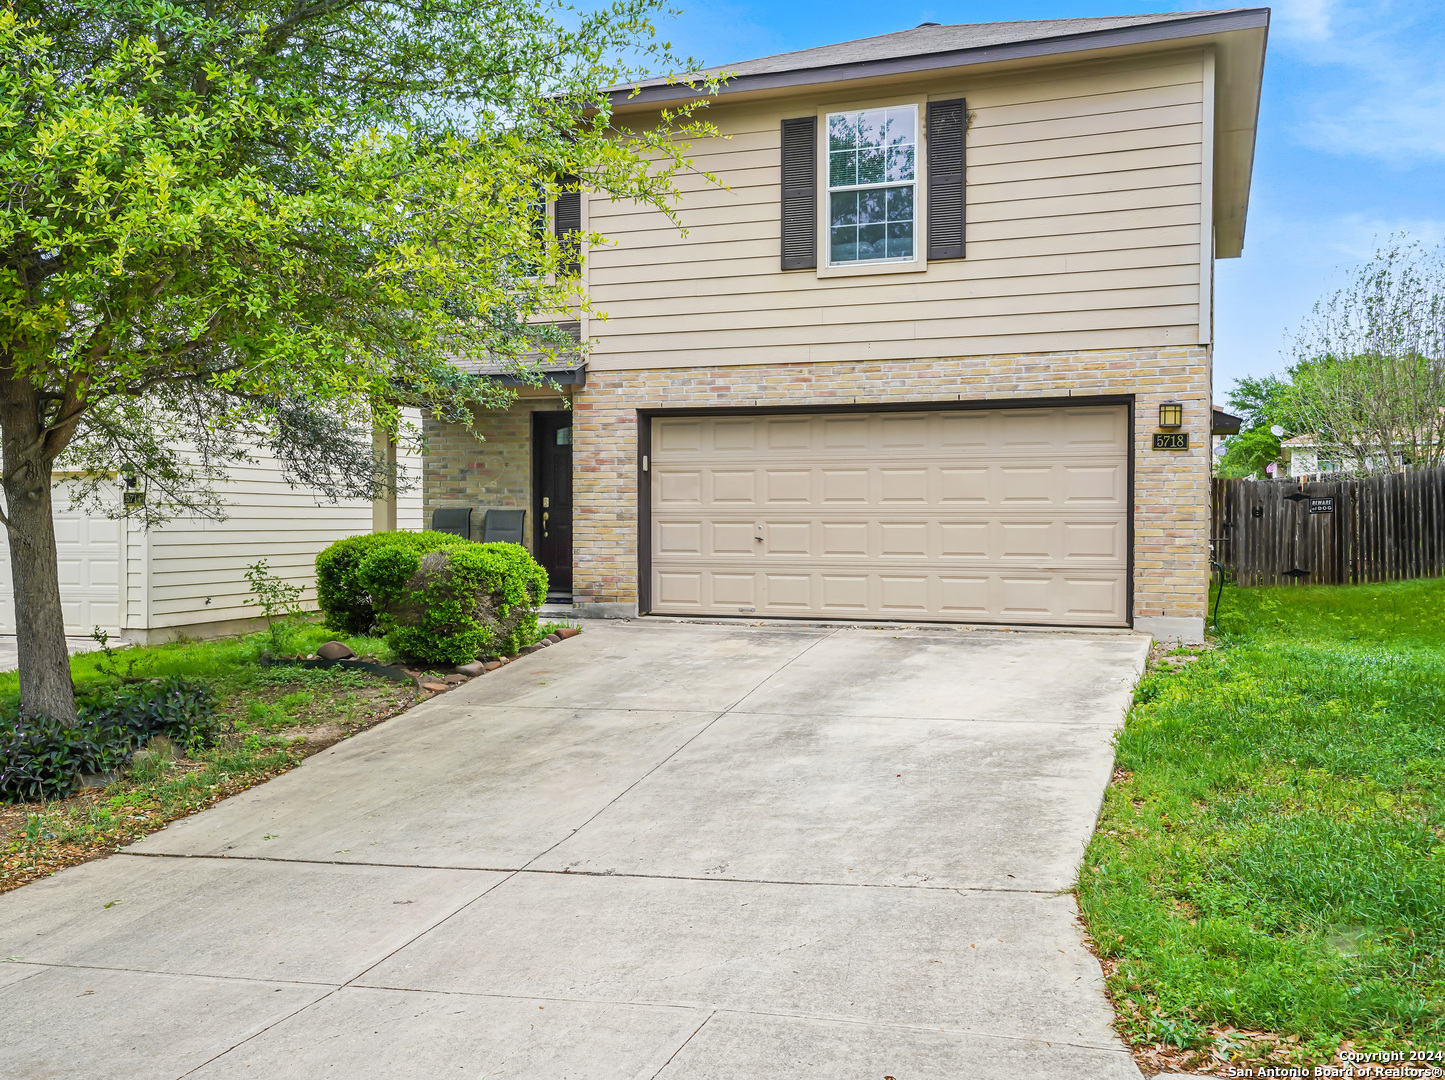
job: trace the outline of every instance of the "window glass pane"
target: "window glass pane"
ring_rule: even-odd
[[[886,247],[886,232],[887,226],[883,224],[860,226],[858,230],[858,260],[880,260],[888,257]]]
[[[857,183],[857,150],[830,150],[829,161],[829,186],[850,186]]]
[[[849,227],[830,229],[830,262],[837,263],[856,261],[858,257],[857,250],[857,228]]]
[[[886,151],[885,173],[883,179],[891,181],[914,179],[915,161],[915,147],[910,144],[903,146],[889,146]]]
[[[884,135],[886,124],[886,112],[882,110],[869,110],[858,114],[858,139],[857,146],[862,147],[881,147],[884,143]]]
[[[876,223],[881,223],[887,220],[886,213],[886,200],[888,189],[872,189],[858,192],[858,221],[863,224]]]
[[[913,209],[914,191],[911,185],[887,189],[887,203],[886,220],[890,222],[912,221],[914,216]]]
[[[881,148],[874,147],[857,150],[858,160],[858,178],[856,182],[860,184],[879,183],[885,179],[885,151]]]
[[[911,108],[887,110],[886,130],[887,134],[885,145],[897,146],[916,143],[915,122],[915,110]]]
[[[832,193],[830,197],[830,210],[829,219],[830,227],[849,226],[856,224],[858,220],[858,193],[854,191]]]
[[[913,235],[914,229],[913,222],[893,222],[887,225],[887,258],[911,258],[913,254]]]
[[[860,114],[854,113],[833,114],[828,119],[829,150],[851,149],[858,145],[857,136],[857,121]]]

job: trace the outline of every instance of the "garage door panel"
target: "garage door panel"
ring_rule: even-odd
[[[822,482],[822,500],[825,505],[856,504],[866,506],[869,502],[869,469],[838,469],[820,468]]]
[[[998,558],[1005,560],[1016,560],[1023,559],[1047,561],[1054,555],[1054,524],[1049,522],[1028,522],[1011,521],[999,523],[995,531],[998,539]]]
[[[870,527],[866,521],[845,522],[824,520],[821,524],[822,535],[819,555],[824,558],[868,556]]]
[[[985,560],[990,558],[992,528],[988,522],[950,523],[941,523],[939,528],[941,540],[939,555],[945,558],[965,558]]]
[[[710,445],[712,449],[721,451],[736,450],[751,450],[756,448],[758,439],[757,420],[750,419],[718,420],[712,425]]]
[[[664,522],[658,524],[657,532],[658,536],[657,551],[660,555],[702,554],[702,535],[705,528],[700,521],[680,522]]]
[[[805,450],[811,448],[814,424],[811,418],[804,417],[795,419],[767,419],[767,447],[772,450]]]
[[[986,450],[989,445],[997,414],[990,412],[969,412],[940,414],[939,423],[940,433],[939,442],[942,447],[950,449],[963,449]]]
[[[986,467],[977,466],[965,468],[938,467],[940,502],[949,506],[965,505],[986,506],[990,501],[989,490],[990,470]]]
[[[656,499],[659,505],[670,506],[685,504],[696,506],[702,506],[702,474],[700,470],[675,471],[663,471],[659,470],[656,475]]]
[[[738,504],[752,506],[757,502],[757,470],[746,470],[712,470],[710,474],[712,479],[712,501],[716,504]]]
[[[869,615],[945,620],[1123,625],[1127,620],[1128,412],[1122,407],[1074,407],[719,418],[666,418],[653,421],[652,609],[661,613],[717,612],[848,617]]]
[[[928,468],[895,469],[880,468],[879,473],[882,483],[881,502],[886,505],[904,503],[925,504],[929,502]]]
[[[930,582],[927,575],[885,575],[879,575],[880,591],[879,608],[882,612],[912,617],[930,614]]]
[[[1017,574],[1000,575],[998,580],[1001,586],[1001,614],[1022,621],[1036,621],[1038,617],[1053,614],[1053,608],[1050,603],[1050,595],[1053,591],[1054,576],[1040,573],[1031,575]]]
[[[703,420],[679,420],[669,422],[659,428],[659,434],[656,438],[655,449],[658,453],[689,450],[697,451],[702,449],[702,441]],[[716,422],[710,422],[709,427],[716,431]]]
[[[1127,533],[1121,523],[1114,521],[1080,522],[1075,521],[1062,523],[1062,558],[1068,562],[1101,561],[1115,565],[1126,560],[1125,544]]]
[[[772,506],[780,504],[807,504],[811,503],[812,473],[807,470],[790,470],[770,469],[765,472],[766,505]]]
[[[656,572],[655,577],[658,603],[664,607],[687,607],[700,606],[702,602],[702,586],[703,574],[700,569],[695,571],[665,570]]]
[[[740,555],[751,558],[755,555],[756,539],[756,529],[751,523],[713,522],[710,530],[712,541],[709,554],[718,555]]]
[[[878,553],[882,557],[894,556],[923,557],[929,555],[929,521],[882,522],[879,529],[881,542]]]
[[[1127,418],[1124,409],[1105,409],[1091,407],[1062,410],[1061,425],[1062,445],[1073,451],[1094,447],[1110,450],[1125,444],[1127,437]]]
[[[822,600],[821,607],[825,612],[855,614],[866,613],[870,610],[867,574],[850,575],[831,573],[819,574]]]
[[[1123,601],[1122,583],[1115,578],[1085,578],[1066,576],[1059,580],[1064,614],[1071,616],[1103,618],[1116,609]]]
[[[991,614],[990,597],[991,575],[958,575],[940,574],[939,579],[940,614],[957,618],[986,618]]]
[[[868,445],[870,417],[849,416],[847,417],[824,417],[822,423],[822,447],[827,450],[852,449],[866,449]]]
[[[1127,471],[1123,463],[1109,465],[1091,465],[1065,466],[1061,468],[1060,498],[1065,506],[1124,506],[1127,498]]]
[[[930,414],[903,414],[884,416],[881,421],[880,442],[884,449],[907,448],[923,449],[930,445]]]
[[[711,577],[713,594],[712,601],[714,606],[745,607],[757,607],[757,575],[753,573],[714,573]]]
[[[785,610],[794,612],[807,611],[812,608],[814,602],[812,596],[812,575],[805,573],[765,573],[763,577],[766,590],[766,606],[770,609]]]

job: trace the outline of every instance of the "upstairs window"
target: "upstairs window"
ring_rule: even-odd
[[[918,110],[913,106],[828,114],[827,120],[828,170],[828,260],[831,265],[910,261],[915,258]]]

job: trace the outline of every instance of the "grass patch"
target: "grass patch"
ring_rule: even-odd
[[[0,804],[0,891],[111,851],[167,824],[283,772],[317,751],[413,705],[419,698],[416,687],[352,670],[259,666],[256,659],[271,646],[269,634],[200,642],[188,641],[72,656],[72,675],[79,691],[100,688],[121,679],[178,675],[203,681],[214,689],[225,734],[215,747],[179,761],[153,757],[104,790],[85,790],[67,799],[37,804]],[[320,626],[292,628],[289,648],[308,654],[325,640],[344,640],[357,654],[391,662],[393,658],[382,640],[363,637],[340,637]],[[18,678],[13,672],[0,674],[0,703],[18,696]]]
[[[1226,590],[1219,643],[1190,664],[1159,655],[1142,681],[1118,746],[1117,771],[1079,878],[1079,901],[1106,970],[1122,1033],[1154,1063],[1224,1072],[1228,1063],[1314,1065],[1338,1062],[1341,1050],[1439,1050],[1445,1043],[1445,581],[1431,580],[1372,586]]]

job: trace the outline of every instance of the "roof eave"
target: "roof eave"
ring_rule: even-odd
[[[1269,8],[1255,8],[1205,15],[1162,23],[1112,28],[1033,40],[933,53],[731,77],[716,93],[720,97],[928,72],[1177,41],[1239,31],[1268,28]],[[682,82],[637,88],[621,87],[608,93],[615,109],[653,109],[710,95],[700,94],[697,88]]]

